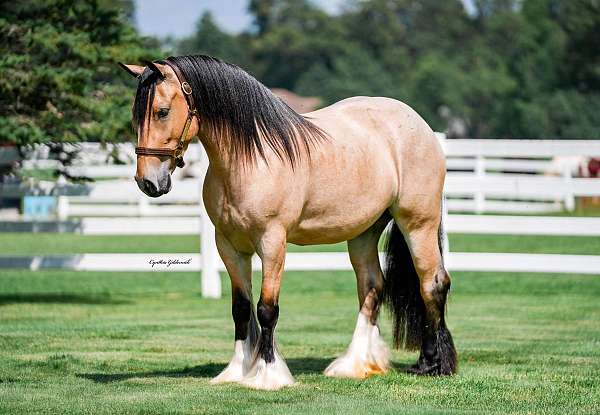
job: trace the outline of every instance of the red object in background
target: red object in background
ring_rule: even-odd
[[[600,159],[596,158],[591,158],[588,162],[588,170],[591,178],[592,177],[599,177],[600,175]]]

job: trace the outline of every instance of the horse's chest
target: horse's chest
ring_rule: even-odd
[[[211,219],[217,228],[222,231],[240,231],[248,228],[250,222],[246,212],[237,205],[232,203],[225,196],[219,200],[215,200],[212,197],[209,201],[205,202],[207,211]]]
[[[224,234],[232,237],[238,234],[248,234],[255,227],[254,208],[245,198],[242,189],[238,189],[224,186],[218,181],[206,180],[203,194],[205,206],[208,214],[218,231]]]

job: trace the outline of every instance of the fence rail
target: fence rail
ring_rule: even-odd
[[[465,215],[449,214],[444,225],[446,231],[450,233],[457,233],[513,235],[600,236],[600,217],[559,217],[537,216]],[[81,233],[92,235],[177,234],[182,235],[195,235],[199,233],[201,228],[201,219],[198,214],[194,217],[130,218],[82,218],[79,228]]]
[[[192,253],[164,254],[117,254],[108,253],[102,254],[8,257],[0,257],[0,268],[25,268],[33,270],[46,269],[69,269],[81,271],[118,271],[195,272],[202,271],[202,292],[205,297],[219,297],[221,293],[221,281],[219,276],[213,281],[203,275],[206,269],[205,260],[211,260],[216,271],[225,271],[224,263],[216,256],[208,257],[204,254]],[[507,272],[528,272],[598,274],[600,269],[600,255],[525,254],[517,253],[459,253],[451,252],[445,259],[447,268],[452,271]],[[351,271],[352,267],[347,252],[328,252],[326,253],[287,253],[284,268],[289,271]],[[261,262],[254,256],[252,263],[253,270],[261,271]],[[379,255],[384,262],[383,254]]]
[[[131,179],[135,170],[133,145],[118,145],[119,159],[129,161],[126,165],[106,166],[107,153],[94,144],[83,144],[82,160],[79,165],[72,167],[71,174],[89,176],[102,179],[89,188],[84,196],[60,196],[58,204],[59,220],[79,218],[79,231],[85,234],[200,234],[203,254],[100,254],[59,257],[28,257],[16,258],[0,257],[0,267],[16,261],[27,268],[68,267],[75,269],[127,270],[132,269],[162,269],[149,267],[149,259],[191,259],[189,264],[171,270],[202,270],[203,296],[220,297],[221,287],[218,271],[223,269],[214,244],[214,229],[204,210],[201,199],[201,184],[208,165],[198,144],[191,145],[186,154],[187,169],[179,170],[171,192],[156,200],[144,197]],[[445,184],[446,208],[451,212],[545,213],[564,209],[573,210],[577,197],[600,197],[600,179],[574,177],[578,160],[559,158],[600,156],[600,140],[446,140],[440,135],[441,143],[447,155],[448,176]],[[600,218],[497,216],[485,216],[452,214],[447,216],[446,231],[458,233],[600,236]],[[600,273],[600,256],[586,255],[516,254],[494,253],[451,253],[446,261],[450,269],[474,271]],[[346,253],[292,253],[287,256],[286,269],[351,269]]]

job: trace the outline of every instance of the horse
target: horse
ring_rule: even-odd
[[[446,301],[451,282],[443,262],[442,194],[446,171],[445,156],[431,128],[413,109],[397,100],[381,97],[353,97],[300,116],[255,78],[237,66],[206,55],[171,57],[138,65],[119,65],[139,80],[132,110],[132,123],[138,134],[136,179],[139,189],[150,197],[159,197],[171,190],[170,174],[184,163],[183,156],[191,139],[197,136],[210,160],[202,191],[206,210],[215,227],[216,246],[231,280],[234,351],[231,361],[210,383],[237,382],[250,388],[275,390],[296,383],[275,343],[275,330],[279,314],[279,300],[287,243],[302,245],[346,242],[357,281],[358,317],[349,348],[323,371],[326,376],[361,379],[390,370],[390,352],[380,334],[378,319],[382,303],[391,309],[394,346],[421,350],[417,362],[406,370],[416,375],[453,375],[457,369],[457,353],[445,321]],[[251,258],[256,253],[262,262],[262,286],[256,308],[252,297]],[[389,223],[391,228],[386,246],[386,268],[382,271],[378,250],[378,241]]]

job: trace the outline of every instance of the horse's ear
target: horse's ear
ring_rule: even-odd
[[[158,77],[160,80],[164,80],[165,78],[165,76],[160,70],[153,62],[149,61],[145,61],[142,63],[145,63],[147,67],[153,71]]]
[[[142,73],[144,69],[144,67],[143,66],[135,65],[127,65],[120,62],[118,62],[119,66],[127,72],[134,77],[139,77]]]

